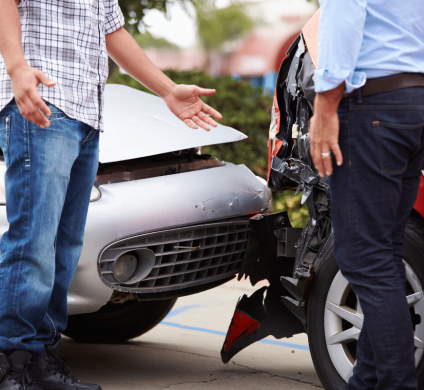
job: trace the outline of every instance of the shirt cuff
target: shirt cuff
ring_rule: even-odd
[[[328,91],[334,89],[344,82],[345,82],[346,87],[344,92],[349,93],[365,85],[366,81],[366,72],[354,72],[345,77],[341,76],[342,77],[332,76],[329,71],[325,70],[315,70],[314,76],[315,88],[316,93]]]
[[[106,15],[105,20],[105,35],[112,33],[125,25],[125,20],[122,12],[119,6],[117,6],[114,11],[114,12],[111,13]]]

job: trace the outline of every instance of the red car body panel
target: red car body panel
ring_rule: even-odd
[[[422,174],[421,177],[418,194],[416,201],[414,205],[414,210],[416,210],[424,219],[424,177]]]

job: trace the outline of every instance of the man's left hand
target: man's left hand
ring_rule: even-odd
[[[206,89],[193,85],[177,85],[164,99],[169,109],[180,119],[190,127],[194,129],[201,127],[207,131],[209,131],[211,126],[216,127],[218,123],[209,116],[210,115],[218,119],[222,119],[222,115],[217,111],[202,101],[198,96],[209,96],[214,94],[216,90],[210,89]]]
[[[332,151],[339,166],[343,163],[343,157],[338,143],[339,131],[339,120],[337,110],[345,88],[345,84],[343,83],[334,89],[325,92],[317,93],[314,102],[314,114],[311,119],[309,135],[311,143],[310,150],[315,167],[318,171],[320,176],[331,175],[333,171],[331,156]]]
[[[331,150],[336,157],[337,165],[341,165],[343,159],[338,142],[339,130],[339,121],[337,112],[330,115],[315,114],[311,119],[310,130],[311,154],[315,167],[318,171],[320,176],[322,177],[326,175],[331,176],[333,169],[331,159]]]

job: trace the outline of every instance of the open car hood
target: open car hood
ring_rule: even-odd
[[[238,141],[248,138],[244,134],[232,128],[220,125],[208,132],[200,128],[196,130],[190,128],[172,114],[162,99],[153,95],[123,85],[107,84],[105,92],[105,105],[104,114],[105,132],[100,135],[100,162],[105,163],[121,161],[209,145]]]

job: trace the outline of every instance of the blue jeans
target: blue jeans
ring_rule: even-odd
[[[98,131],[80,122],[71,119],[54,106],[50,105],[52,114],[50,127],[43,129],[25,119],[20,113],[14,100],[0,112],[0,146],[3,152],[7,168],[6,175],[6,209],[10,228],[2,237],[0,247],[0,350],[24,349],[40,355],[46,345],[56,342],[67,325],[67,292],[75,271],[82,249],[84,230],[90,196],[98,165]]]
[[[417,195],[421,170],[424,166],[424,88],[411,88],[393,92],[364,97],[360,103],[357,98],[343,99],[339,107],[340,133],[339,140],[344,159],[343,165],[335,168],[330,180],[334,234],[335,256],[342,273],[348,280],[359,299],[365,318],[364,325],[357,346],[357,363],[353,375],[346,386],[346,390],[396,389],[409,390],[418,390],[414,358],[413,326],[406,298],[406,273],[402,260],[405,227]]]

